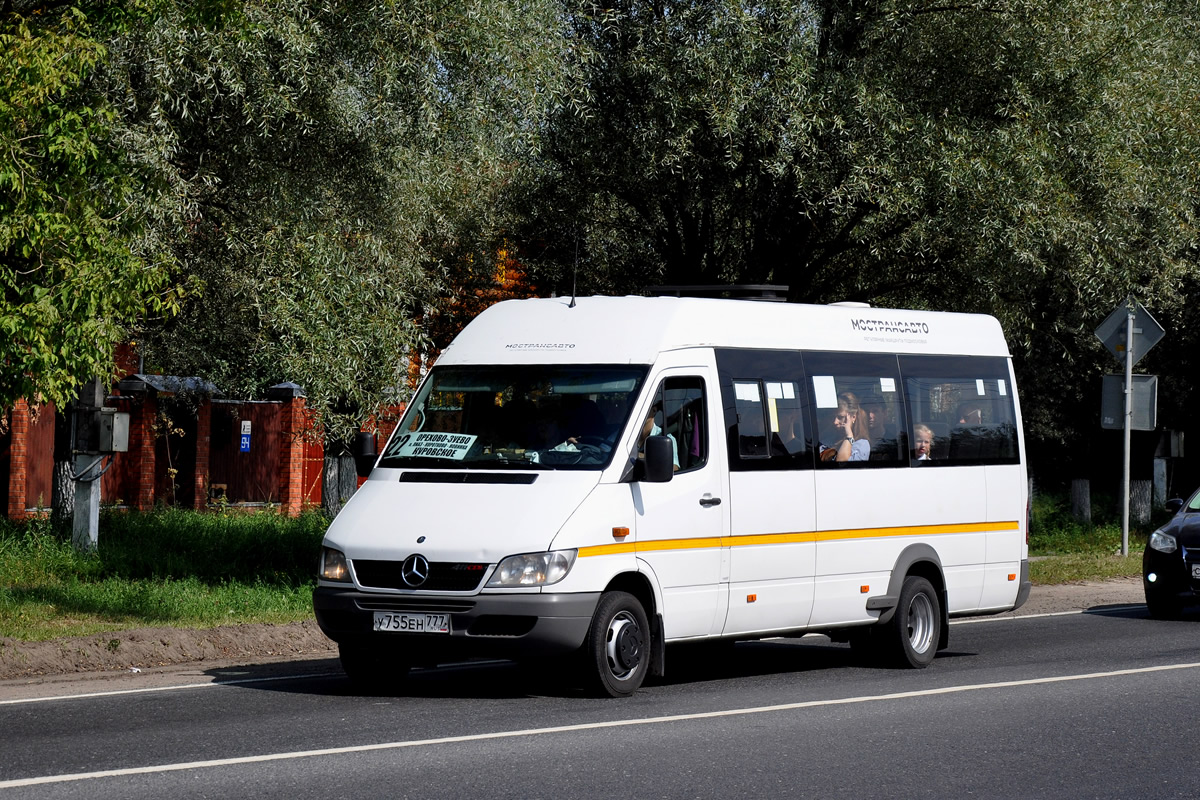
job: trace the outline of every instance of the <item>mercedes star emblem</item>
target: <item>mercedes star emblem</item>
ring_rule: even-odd
[[[423,555],[411,555],[402,563],[401,576],[405,584],[414,588],[418,587],[425,583],[429,575],[429,563]]]

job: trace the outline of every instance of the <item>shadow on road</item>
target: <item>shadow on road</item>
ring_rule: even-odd
[[[330,696],[480,699],[515,699],[535,697],[575,698],[588,696],[577,677],[576,662],[566,660],[532,663],[491,660],[468,661],[424,669],[413,669],[405,676],[398,676],[394,688],[368,695],[346,678],[336,659],[209,669],[206,673],[219,682],[266,691]],[[648,681],[646,686],[680,686],[784,674],[801,675],[831,670],[877,670],[886,668],[865,663],[848,645],[832,643],[822,635],[809,637],[732,643],[722,642],[671,645],[667,651],[667,676]],[[938,659],[968,657],[973,653],[942,651]]]

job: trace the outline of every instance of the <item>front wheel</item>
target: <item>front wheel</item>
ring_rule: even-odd
[[[584,666],[592,689],[602,696],[621,697],[632,695],[642,684],[648,672],[651,652],[650,629],[646,613],[638,599],[626,592],[614,591],[603,594],[592,619],[583,650]]]
[[[939,597],[931,583],[923,577],[909,575],[904,581],[895,614],[885,627],[887,646],[892,661],[897,665],[923,669],[933,661],[940,636],[942,620]]]

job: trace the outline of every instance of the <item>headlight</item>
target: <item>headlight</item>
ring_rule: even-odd
[[[322,550],[319,574],[322,579],[331,581],[350,582],[350,575],[346,558],[342,552],[323,546]]]
[[[1153,549],[1165,553],[1171,553],[1176,551],[1177,547],[1176,538],[1159,530],[1157,530],[1151,534],[1149,541],[1149,546]]]
[[[501,561],[487,585],[491,587],[524,586],[538,586],[554,584],[562,580],[572,567],[577,555],[577,550],[565,550],[509,556]]]

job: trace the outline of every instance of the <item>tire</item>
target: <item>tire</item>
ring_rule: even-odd
[[[393,690],[404,682],[410,667],[409,663],[387,649],[359,643],[350,644],[339,642],[339,660],[344,671],[358,690],[372,694],[380,694]]]
[[[1146,605],[1151,616],[1156,619],[1165,620],[1172,620],[1177,619],[1182,615],[1183,603],[1179,598],[1168,592],[1153,588],[1144,582]]]
[[[879,633],[883,633],[888,660],[897,666],[921,669],[929,665],[935,657],[941,632],[942,618],[939,597],[931,583],[926,578],[910,575],[905,578],[895,614]]]
[[[594,614],[583,648],[584,669],[588,686],[597,696],[626,697],[632,695],[643,683],[649,670],[652,649],[651,632],[647,616],[640,602],[632,595],[618,590],[603,594]]]

